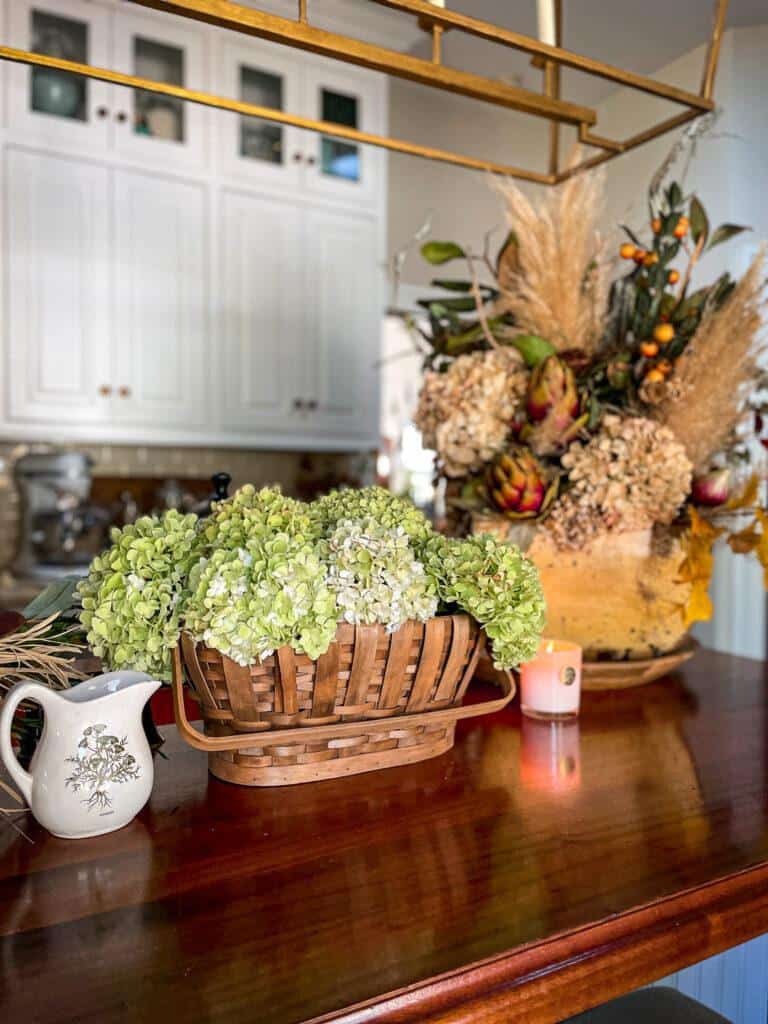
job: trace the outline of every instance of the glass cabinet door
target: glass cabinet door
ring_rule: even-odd
[[[139,89],[116,88],[115,114],[116,130],[115,144],[118,152],[145,162],[175,165],[201,162],[204,156],[205,111],[201,107],[174,97]],[[203,35],[178,18],[134,15],[121,8],[115,13],[115,68],[138,77],[195,89],[203,89],[207,86],[203,79]]]
[[[14,137],[31,138],[47,145],[70,147],[78,150],[92,146],[103,147],[108,142],[110,86],[100,82],[50,68],[8,65],[9,101],[9,132]],[[82,0],[15,0],[10,6],[9,35],[13,46],[58,58],[100,66],[108,65],[108,12]]]
[[[298,185],[304,160],[300,137],[302,133],[291,127],[256,117],[217,111],[215,115],[220,141],[217,150],[222,172],[228,176],[290,187]],[[257,42],[226,40],[222,44],[220,65],[224,79],[224,93],[229,97],[262,107],[297,113],[301,95],[299,84],[301,60],[297,55],[281,53],[276,46],[267,47]]]
[[[306,93],[306,107],[311,116],[327,122],[378,134],[382,132],[383,122],[378,81],[369,75],[312,57],[308,62]],[[307,150],[307,184],[312,191],[340,199],[347,198],[355,202],[374,200],[381,182],[382,151],[341,138],[315,134],[305,146]]]

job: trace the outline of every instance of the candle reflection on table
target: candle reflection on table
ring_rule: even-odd
[[[521,716],[520,782],[525,788],[565,794],[578,790],[581,785],[581,766],[579,720],[542,720]]]

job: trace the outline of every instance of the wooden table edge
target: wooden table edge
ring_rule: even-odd
[[[768,930],[768,865],[762,864],[675,894],[587,926],[534,943],[359,1004],[311,1019],[307,1024],[502,1024],[514,1021],[529,1024],[552,1024],[754,938]]]

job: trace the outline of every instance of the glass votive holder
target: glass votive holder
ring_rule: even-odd
[[[575,716],[579,713],[582,660],[582,651],[579,645],[564,640],[546,639],[541,642],[537,656],[520,666],[520,691],[521,709],[524,714],[534,718],[549,719],[567,719]]]

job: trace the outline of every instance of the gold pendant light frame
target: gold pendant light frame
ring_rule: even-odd
[[[538,40],[419,0],[367,0],[416,18],[432,39],[432,59],[428,60],[320,29],[310,24],[306,0],[299,0],[296,21],[249,8],[227,0],[131,0],[133,3],[307,51],[548,120],[551,126],[548,170],[544,173],[402,140],[162,82],[0,45],[0,58],[12,62],[52,68],[122,86],[145,90],[214,108],[313,131],[332,137],[551,186],[637,147],[714,109],[713,89],[729,0],[717,0],[714,22],[699,93],[694,93],[561,48],[562,0],[556,0],[557,46],[552,46]],[[564,100],[560,94],[560,68],[572,68],[669,101],[686,109],[647,129],[623,140],[608,139],[592,131],[597,122],[596,110]],[[442,37],[446,30],[458,31],[529,54],[543,72],[543,89],[541,93],[449,67],[442,63]],[[564,171],[559,168],[559,125],[575,125],[581,142],[601,152]]]

